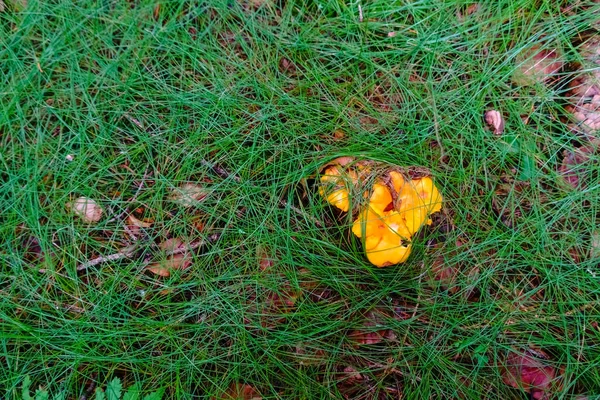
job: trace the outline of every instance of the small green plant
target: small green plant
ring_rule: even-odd
[[[122,384],[119,378],[115,378],[111,381],[110,381],[104,391],[101,388],[97,388],[95,392],[95,399],[98,400],[159,400],[163,397],[161,391],[155,391],[141,398],[141,388],[139,384],[135,384],[129,387],[123,395],[122,391],[123,389]],[[36,389],[35,393],[32,397],[30,393],[31,380],[29,376],[26,376],[22,385],[22,400],[48,400],[52,398],[54,400],[62,400],[66,399],[66,391],[61,391],[51,398],[48,391],[40,387],[41,388]]]

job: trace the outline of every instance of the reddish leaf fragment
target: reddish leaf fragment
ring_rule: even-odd
[[[557,49],[540,49],[538,45],[524,51],[518,56],[516,61],[517,67],[512,78],[513,82],[520,86],[528,86],[533,85],[537,82],[542,83],[546,81],[559,71],[563,66],[563,62],[560,54]]]
[[[22,246],[24,258],[29,261],[38,261],[44,258],[44,252],[41,246],[39,241],[36,237],[32,236],[26,236],[22,241]]]
[[[343,370],[343,372],[348,383],[354,383],[359,381],[363,381],[365,379],[354,367],[350,366],[346,366]]]
[[[247,384],[234,383],[230,385],[227,391],[217,398],[217,400],[261,400],[262,398],[259,394],[255,388]]]
[[[531,395],[532,399],[547,399],[556,376],[556,371],[552,366],[544,365],[542,360],[523,354],[512,353],[507,357],[502,376],[503,382],[508,385],[515,388],[522,389]]]
[[[172,270],[183,270],[188,268],[192,263],[192,257],[186,250],[186,246],[184,242],[176,238],[174,239],[168,239],[160,243],[159,248],[167,255],[164,259],[151,264],[146,267],[147,270],[157,275],[165,277],[169,277]]]
[[[478,11],[480,7],[480,3],[473,3],[464,9],[464,11],[458,10],[456,13],[457,19],[462,20]]]
[[[593,147],[589,146],[583,146],[573,151],[566,151],[563,153],[564,157],[561,165],[559,168],[559,172],[570,186],[576,189],[580,187],[580,178],[585,174],[585,170],[580,165],[588,161],[589,157],[594,151]]]
[[[275,263],[275,259],[272,255],[270,250],[263,246],[257,246],[257,256],[259,267],[261,271],[265,271],[271,268]]]
[[[457,292],[459,288],[456,284],[456,279],[459,273],[459,272],[455,267],[447,265],[444,256],[440,256],[433,260],[431,267],[431,271],[433,280],[436,286],[440,287],[443,290],[447,290],[451,295]]]
[[[348,336],[350,340],[358,345],[370,345],[379,343],[385,339],[390,337],[390,333],[388,329],[373,329],[383,325],[383,315],[376,311],[368,311],[365,316],[365,320],[361,328],[353,330]]]
[[[296,69],[296,67],[292,61],[287,58],[284,57],[280,59],[279,66],[281,71],[284,72],[294,72]]]

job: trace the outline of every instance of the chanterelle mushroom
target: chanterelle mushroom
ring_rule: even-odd
[[[326,187],[321,187],[319,191],[322,196],[324,196],[329,203],[346,212],[349,210],[350,206],[349,182],[354,184],[357,180],[356,172],[350,171],[346,173],[337,166],[332,166],[325,169],[324,174],[319,181]]]
[[[352,226],[352,231],[357,237],[362,239],[367,259],[378,268],[405,262],[411,253],[411,239],[423,225],[431,223],[430,215],[441,210],[442,202],[442,196],[431,178],[427,176],[413,179],[406,179],[400,172],[393,170],[382,174],[373,185],[370,192],[366,192],[363,174],[360,179],[353,170],[343,170],[338,166],[331,166],[325,169],[325,175],[321,177],[321,182],[334,185],[333,190],[327,191],[321,188],[321,194],[333,205],[345,211],[350,210],[348,183],[342,179],[346,174],[350,179],[350,184],[357,188],[357,192],[365,191],[364,197],[368,199],[367,203],[358,210],[358,215]],[[366,170],[364,163],[357,168],[362,171]],[[383,179],[384,174],[390,179]]]

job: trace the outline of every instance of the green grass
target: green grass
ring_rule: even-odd
[[[565,70],[555,84],[520,88],[510,83],[519,51],[543,40],[561,47],[566,61],[577,62],[576,42],[598,17],[592,10],[563,13],[557,1],[505,0],[484,3],[472,16],[457,17],[468,1],[360,1],[365,20],[359,22],[358,2],[267,0],[255,8],[252,1],[162,2],[155,19],[155,1],[28,1],[27,7],[0,14],[0,384],[8,398],[18,395],[24,376],[52,391],[66,390],[78,399],[92,380],[102,386],[119,376],[126,387],[138,381],[147,392],[164,387],[166,397],[179,399],[216,397],[235,382],[250,384],[265,398],[303,399],[340,398],[344,389],[350,398],[472,398],[527,398],[526,394],[503,384],[499,367],[508,353],[540,348],[549,355],[548,363],[564,370],[562,387],[553,396],[600,395],[600,292],[598,260],[589,257],[592,233],[598,229],[600,213],[597,155],[590,160],[587,188],[576,191],[563,184],[557,171],[565,151],[579,143],[566,124],[564,83],[574,74]],[[349,228],[352,221],[324,204],[314,184],[314,175],[323,163],[339,155],[366,157],[403,166],[418,165],[430,168],[445,198],[445,217],[422,233],[407,264],[384,269],[370,267]],[[172,236],[192,241],[217,233],[221,236],[195,253],[192,267],[163,279],[143,271],[144,262],[157,251],[150,245]],[[114,253],[130,243],[120,216],[138,207],[155,222],[139,238],[148,246],[133,259],[105,263],[77,272],[77,266],[97,256]],[[363,325],[366,313],[374,307],[381,316],[377,330],[389,329],[394,334],[373,345],[356,346],[348,335]],[[106,216],[96,225],[86,225],[72,215],[64,204],[82,195],[102,203]],[[187,209],[167,200],[172,189],[186,182],[200,182],[211,194],[196,206]],[[486,130],[481,116],[487,108],[502,111],[507,129],[500,138]],[[450,288],[435,283],[432,269],[434,262],[459,271]],[[348,365],[365,378],[354,385],[343,382]],[[280,307],[272,298],[299,295],[292,307]],[[274,261],[264,272],[259,262],[266,251]],[[203,231],[193,226],[200,218],[207,225]],[[231,172],[221,176],[209,163]],[[280,200],[303,210],[298,214]]]

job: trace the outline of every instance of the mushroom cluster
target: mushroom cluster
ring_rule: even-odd
[[[351,211],[357,215],[352,227],[352,233],[362,240],[367,258],[374,266],[383,267],[405,262],[411,253],[411,239],[424,224],[431,224],[430,215],[441,210],[442,197],[430,176],[409,177],[401,168],[387,167],[382,168],[380,163],[369,161],[354,162],[346,158],[339,162],[335,162],[326,166],[320,179],[322,185],[319,191],[327,202],[345,212]],[[352,207],[352,199],[360,199],[365,201],[355,201],[356,206]]]

